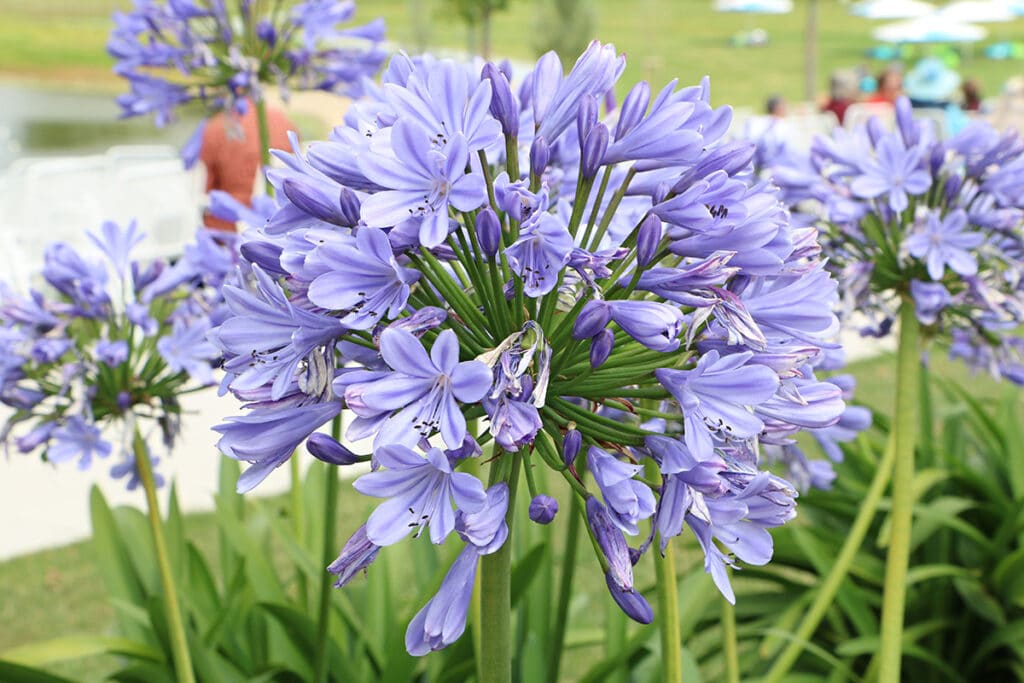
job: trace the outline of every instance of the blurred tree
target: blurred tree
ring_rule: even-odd
[[[595,16],[592,4],[584,0],[537,0],[541,10],[537,13],[537,22],[533,46],[538,55],[554,50],[563,60],[571,62],[582,53],[594,35]]]
[[[491,17],[494,12],[506,9],[508,5],[508,0],[446,0],[447,7],[459,17],[467,26],[467,43],[470,54],[478,54],[486,59],[490,59],[491,47],[491,32],[490,28]],[[479,44],[477,40],[477,32],[479,28]]]

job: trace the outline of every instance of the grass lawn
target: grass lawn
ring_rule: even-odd
[[[797,1],[795,12],[779,16],[715,13],[710,0],[590,0],[595,20],[592,35],[615,45],[628,56],[627,72],[620,82],[628,85],[643,77],[658,85],[678,76],[683,84],[695,83],[704,74],[711,75],[715,102],[759,108],[767,96],[778,92],[791,101],[802,101],[806,0]],[[131,7],[130,0],[0,0],[0,76],[72,84],[85,89],[120,89],[104,50],[112,9]],[[357,15],[360,21],[383,15],[395,45],[414,53],[422,48],[461,50],[467,43],[466,28],[446,12],[447,0],[362,0]],[[862,64],[873,72],[883,66],[864,57],[864,49],[873,44],[870,33],[877,23],[848,15],[847,5],[836,0],[819,0],[818,91],[824,92],[830,70]],[[508,0],[509,10],[496,14],[493,21],[494,56],[530,60],[537,54],[530,38],[536,34],[544,10],[553,0]],[[979,46],[961,65],[962,75],[979,79],[983,95],[995,95],[1007,77],[1021,73],[1020,62],[985,60]],[[760,48],[735,48],[729,41],[734,34],[757,27],[769,31],[770,44]],[[1024,36],[1024,19],[1010,23],[990,25],[990,42]]]

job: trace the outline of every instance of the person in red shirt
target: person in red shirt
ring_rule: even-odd
[[[859,93],[859,77],[855,71],[848,69],[835,71],[830,78],[829,89],[829,98],[822,108],[822,112],[831,111],[837,118],[839,125],[843,124],[846,111],[850,105],[857,101]]]
[[[890,67],[880,74],[877,81],[877,90],[868,98],[867,102],[878,103],[884,103],[895,104],[895,102],[903,92],[903,80],[902,75],[899,70]]]
[[[205,127],[199,159],[204,163],[207,176],[206,187],[207,193],[213,190],[222,190],[246,205],[251,205],[251,199],[261,161],[260,139],[255,105],[249,100],[245,113],[240,116],[234,112],[223,111],[213,116]],[[286,133],[296,128],[283,112],[268,105],[267,114],[270,148],[288,149],[290,145]],[[207,213],[203,216],[205,225],[212,229],[236,231],[235,224],[212,216]]]

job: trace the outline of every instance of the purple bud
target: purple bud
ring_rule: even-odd
[[[272,243],[260,241],[250,241],[242,244],[240,250],[242,257],[247,261],[257,265],[268,274],[278,276],[288,275],[281,266],[280,259],[282,248]]]
[[[358,456],[329,435],[315,431],[307,441],[307,449],[310,454],[322,461],[334,465],[349,465],[360,461]]]
[[[581,448],[582,442],[582,437],[579,431],[574,428],[569,430],[564,434],[563,445],[563,460],[567,467],[572,467]]]
[[[640,122],[647,109],[650,98],[650,88],[647,82],[641,81],[634,86],[624,99],[615,130],[615,139],[619,140]]]
[[[518,104],[511,90],[508,78],[501,70],[492,63],[488,63],[483,67],[482,78],[490,80],[492,89],[492,97],[490,105],[490,113],[501,123],[503,134],[510,137],[518,136],[519,124],[519,115]]]
[[[947,179],[944,188],[944,197],[947,203],[953,205],[962,188],[964,179],[960,174],[952,174]]]
[[[128,410],[132,404],[132,397],[130,393],[126,391],[121,391],[117,394],[116,401],[118,408],[122,411]]]
[[[272,47],[276,44],[276,32],[272,23],[266,19],[261,19],[256,26],[256,34],[259,39]]]
[[[588,526],[602,553],[608,561],[607,579],[609,583],[614,585],[624,591],[630,591],[634,589],[632,567],[628,546],[622,531],[614,524],[604,505],[593,496],[588,496],[586,502],[586,510]]]
[[[513,77],[513,67],[511,62],[507,59],[503,59],[498,65],[498,70],[505,76],[510,84]]]
[[[581,175],[585,178],[591,178],[595,176],[603,161],[608,146],[609,134],[607,126],[602,123],[596,123],[590,131],[582,147],[581,166]]]
[[[27,433],[16,438],[15,441],[18,450],[23,453],[29,453],[44,443],[48,441],[57,423],[52,421],[41,424]]]
[[[181,157],[186,170],[191,169],[199,159],[202,151],[202,146],[206,127],[208,120],[204,119],[198,125],[194,131],[186,141],[181,150]]]
[[[628,617],[642,624],[650,624],[653,620],[654,616],[652,608],[640,592],[633,590],[622,590],[616,583],[610,572],[606,572],[606,582],[609,592],[617,604]]]
[[[610,355],[614,347],[614,333],[607,329],[603,329],[591,340],[590,357],[590,363],[592,368],[596,369],[605,363]]]
[[[354,227],[359,225],[361,210],[361,202],[355,193],[347,187],[342,187],[339,198],[339,214],[341,225],[349,227]]]
[[[887,134],[887,132],[878,116],[872,116],[868,121],[865,128],[872,145],[877,148],[878,145],[881,138]]]
[[[592,95],[587,94],[580,100],[579,107],[577,114],[577,128],[578,138],[581,143],[586,139],[598,119],[598,106],[596,98]]]
[[[534,523],[545,525],[550,523],[554,518],[558,510],[558,503],[553,497],[541,494],[534,497],[529,506],[529,517]]]
[[[577,340],[581,340],[593,337],[606,327],[611,318],[611,309],[604,301],[590,301],[583,308],[574,324],[572,336]]]
[[[530,168],[531,174],[540,177],[550,161],[550,149],[544,136],[537,136],[532,144],[530,152]]]
[[[486,207],[477,213],[476,222],[476,232],[479,243],[484,255],[490,258],[494,258],[500,246],[501,240],[501,227],[496,213],[490,207]]]
[[[639,267],[646,267],[651,261],[655,255],[662,236],[662,223],[659,217],[653,214],[648,214],[642,222],[637,231],[637,259]]]
[[[365,525],[362,525],[346,543],[337,559],[327,567],[327,571],[338,576],[334,586],[339,589],[344,586],[361,571],[365,571],[376,558],[380,548],[367,538]]]
[[[615,111],[617,104],[614,88],[609,88],[604,94],[604,104],[606,113],[610,114]]]

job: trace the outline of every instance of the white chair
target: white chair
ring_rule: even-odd
[[[895,109],[893,105],[886,103],[853,103],[847,108],[844,119],[844,128],[852,130],[865,124],[871,117],[878,117],[883,127],[887,130],[895,130]]]

